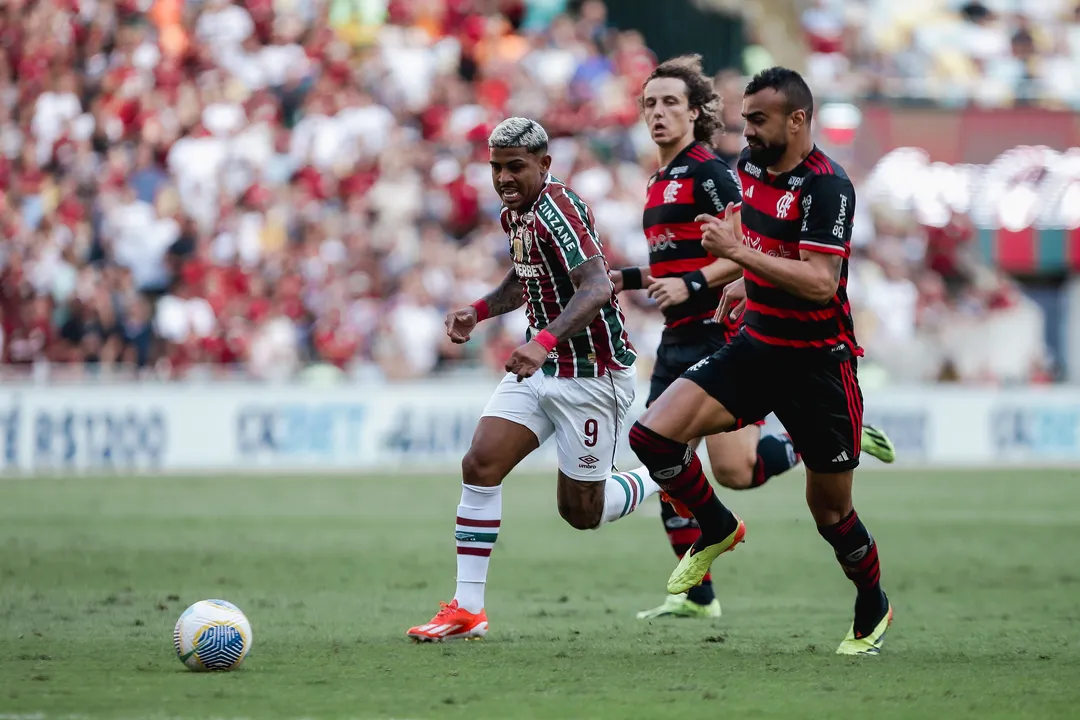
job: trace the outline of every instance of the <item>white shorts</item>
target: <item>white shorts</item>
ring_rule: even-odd
[[[612,472],[619,436],[626,434],[625,417],[634,400],[636,389],[636,369],[632,368],[609,370],[603,377],[589,378],[550,377],[539,371],[519,384],[515,374],[509,373],[503,378],[485,407],[482,416],[502,418],[529,428],[536,436],[541,446],[553,433],[556,437],[559,469],[565,476],[582,481],[603,481]]]

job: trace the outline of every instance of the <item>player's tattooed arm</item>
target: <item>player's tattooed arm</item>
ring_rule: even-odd
[[[521,307],[525,303],[524,294],[524,289],[515,269],[511,268],[500,284],[491,292],[483,298],[487,304],[490,316],[494,316],[509,313]]]
[[[612,294],[612,286],[605,268],[603,256],[595,256],[578,266],[570,272],[570,278],[576,290],[563,311],[546,329],[560,341],[572,336],[586,328],[610,299]]]
[[[831,301],[837,292],[840,279],[842,274],[844,258],[840,255],[801,250],[800,254],[801,264],[808,267],[811,272],[805,273],[806,279],[799,284],[799,291],[789,290],[795,294],[810,300],[825,304]]]

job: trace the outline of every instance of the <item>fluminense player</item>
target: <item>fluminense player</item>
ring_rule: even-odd
[[[515,349],[505,365],[507,372],[487,404],[462,464],[462,496],[456,512],[457,582],[455,595],[429,622],[409,629],[406,634],[419,642],[482,637],[488,632],[485,591],[490,556],[501,528],[503,480],[515,466],[554,434],[558,450],[557,504],[560,515],[574,528],[591,529],[624,517],[659,489],[644,471],[612,474],[618,437],[626,433],[625,416],[635,397],[635,350],[629,341],[591,209],[568,187],[549,173],[548,135],[534,120],[516,117],[505,120],[490,134],[489,149],[493,184],[503,203],[501,222],[508,237],[513,266],[497,289],[468,307],[447,315],[447,333],[454,343],[467,342],[478,322],[525,307],[530,327],[526,343]]]

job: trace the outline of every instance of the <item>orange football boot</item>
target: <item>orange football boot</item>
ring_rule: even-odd
[[[472,613],[459,606],[456,599],[448,603],[440,603],[441,609],[427,624],[410,628],[407,632],[408,636],[418,642],[438,642],[447,640],[483,638],[489,629],[486,613],[482,608],[478,613]]]

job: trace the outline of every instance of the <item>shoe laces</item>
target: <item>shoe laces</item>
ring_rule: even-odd
[[[450,602],[440,602],[440,610],[433,619],[433,622],[441,622],[447,620],[452,615],[460,609],[456,601],[452,601]]]

